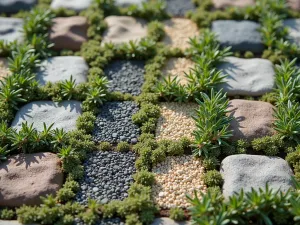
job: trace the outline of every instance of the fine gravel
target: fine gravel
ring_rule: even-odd
[[[124,221],[123,223],[120,218],[110,218],[108,219],[102,219],[98,221],[95,223],[93,224],[96,225],[125,225]],[[73,225],[85,225],[84,222],[80,221],[79,219],[75,219],[75,224]]]
[[[127,192],[130,186],[133,181],[132,175],[136,172],[135,167],[135,161],[136,157],[133,152],[129,152],[125,153],[109,151],[107,152],[98,151],[90,154],[87,159],[84,163],[84,178],[80,182],[80,190],[76,196],[76,201],[82,204],[86,205],[89,198],[94,199],[104,204],[105,204],[112,200],[122,200],[129,196],[128,195]]]
[[[101,107],[101,111],[97,118],[95,123],[95,127],[92,135],[95,142],[107,141],[111,143],[117,143],[121,141],[125,141],[136,145],[140,131],[139,127],[132,122],[132,115],[136,113],[139,109],[136,103],[129,101],[125,101],[123,102],[110,102],[106,103]]]
[[[139,95],[141,92],[141,88],[144,82],[144,77],[145,69],[144,71],[145,62],[143,61],[134,60],[130,61],[124,60],[116,60],[118,61],[114,61],[105,68],[105,73],[108,78],[111,81],[109,91],[115,91],[123,93],[129,93],[135,96]]]
[[[167,4],[166,8],[167,12],[173,16],[184,17],[187,12],[190,11],[194,11],[196,7],[195,6],[192,1],[193,0],[184,0],[186,1],[180,0],[166,0]]]

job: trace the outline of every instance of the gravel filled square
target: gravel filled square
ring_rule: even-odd
[[[136,172],[135,167],[135,161],[136,157],[133,152],[129,152],[125,153],[108,151],[108,152],[97,151],[90,154],[87,159],[84,163],[84,177],[80,184],[80,190],[76,196],[76,201],[82,204],[87,204],[88,198],[94,199],[98,201],[103,203],[107,203],[112,200],[123,200],[128,196],[127,192],[130,186],[133,181],[132,175]]]
[[[160,105],[161,111],[161,115],[158,121],[156,129],[156,139],[159,140],[165,139],[172,140],[176,141],[181,139],[182,137],[186,137],[193,140],[193,132],[196,128],[194,119],[192,117],[196,115],[197,104],[191,103],[176,103],[170,102],[168,103],[161,103]]]
[[[144,69],[145,65],[144,61],[133,60],[129,61],[123,60],[117,60],[119,61],[114,61],[108,65],[105,69],[105,73],[108,78],[110,81],[110,87],[109,91],[115,91],[123,93],[129,93],[135,96],[139,95],[141,92],[141,88],[144,82],[144,75],[145,71]]]
[[[136,103],[129,101],[125,101],[123,102],[107,102],[101,107],[101,111],[97,118],[95,123],[95,127],[93,133],[93,137],[94,141],[98,142],[105,141],[112,143],[117,143],[121,141],[125,141],[130,143],[135,144],[139,135],[140,131],[139,127],[132,122],[132,115],[136,113],[139,109]]]
[[[196,159],[192,156],[181,156],[179,157],[169,156],[164,162],[160,163],[153,167],[153,171],[155,174],[155,183],[152,188],[152,192],[154,201],[162,208],[182,207],[186,208],[190,205],[187,201],[186,194],[193,195],[194,190],[205,192],[206,188],[202,179],[201,178],[204,173],[204,168],[201,164],[201,161]]]
[[[178,79],[180,84],[185,85],[189,82],[188,81],[185,75],[186,72],[188,74],[191,69],[193,68],[195,63],[191,60],[186,58],[170,58],[170,60],[169,58],[162,69],[163,77],[168,78],[166,77],[170,76],[172,80],[174,78],[177,76],[177,80]]]

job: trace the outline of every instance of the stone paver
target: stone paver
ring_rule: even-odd
[[[169,218],[165,217],[160,217],[162,218],[156,218],[152,224],[153,225],[192,225],[192,222],[186,222],[188,221],[182,222],[177,222]]]
[[[295,10],[299,11],[300,9],[300,1],[298,0],[287,0],[287,3],[289,7]]]
[[[77,12],[79,12],[88,8],[92,2],[92,0],[57,0],[52,0],[51,4],[51,8],[54,9],[64,8],[73,10]]]
[[[131,41],[138,41],[142,38],[146,37],[147,35],[147,25],[146,21],[127,16],[110,16],[105,18],[105,22],[108,24],[108,29],[104,32],[103,37],[103,43],[107,43],[111,42],[115,44],[119,44],[124,43]]]
[[[60,103],[56,103],[51,101],[37,101],[29,103],[20,108],[15,117],[13,121],[11,126],[19,131],[22,127],[22,123],[26,121],[30,124],[34,123],[33,126],[35,128],[39,131],[43,131],[43,123],[49,126],[54,123],[53,129],[57,128],[61,129],[62,128],[66,131],[71,131],[76,129],[76,119],[80,116],[82,112],[81,103],[77,101],[64,101]]]
[[[264,50],[264,46],[262,41],[262,37],[259,31],[260,26],[258,23],[251,21],[219,20],[212,22],[212,31],[216,33],[219,42],[220,42],[221,46],[226,47],[231,46],[233,51],[251,51],[254,53],[260,53]]]
[[[74,56],[59,56],[57,57],[52,57],[45,60],[41,62],[41,65],[37,73],[36,79],[41,85],[45,85],[48,82],[54,83],[56,82],[68,80],[72,77],[76,84],[87,82],[87,76],[89,67],[85,61],[82,57]]]
[[[275,85],[275,72],[273,64],[269,60],[256,58],[254,59],[242,59],[234,57],[228,57],[224,59],[224,62],[218,65],[218,69],[222,70],[223,73],[228,75],[227,76],[222,84],[218,85],[218,87],[223,89],[230,96],[242,95],[243,96],[260,96],[264,94],[272,91]]]
[[[293,173],[287,162],[281,158],[277,157],[272,157],[257,155],[248,155],[242,154],[240,155],[235,155],[229,156],[222,161],[220,171],[222,175],[224,180],[223,189],[223,194],[225,198],[232,196],[235,192],[239,192],[243,188],[245,192],[250,191],[252,187],[257,190],[260,188],[265,188],[268,182],[269,187],[277,191],[280,187],[280,190],[285,191],[292,187],[292,179]]]
[[[54,24],[51,29],[50,36],[50,41],[55,44],[54,45],[53,49],[58,50],[66,49],[71,50],[78,51],[83,43],[87,41],[87,31],[88,27],[87,20],[85,17],[79,16],[73,16],[71,17],[58,17],[53,19]]]
[[[174,17],[184,17],[187,12],[190,11],[194,11],[196,7],[195,6],[192,0],[183,0],[185,1],[179,0],[166,0],[167,5],[166,8],[167,13],[168,13]]]
[[[21,10],[30,10],[37,2],[37,0],[1,0],[0,3],[0,13],[16,13]]]
[[[223,9],[227,7],[244,7],[248,6],[253,5],[255,4],[255,0],[212,0],[214,7],[218,9]]]
[[[283,21],[283,25],[288,28],[288,39],[293,43],[298,44],[296,45],[300,46],[300,19],[287,19]]]
[[[254,101],[234,99],[236,100],[230,100],[228,110],[232,111],[228,114],[234,117],[230,124],[229,129],[233,130],[233,135],[232,140],[236,140],[243,139],[250,141],[256,138],[273,135],[275,132],[273,128],[274,117],[273,116],[274,110],[273,112],[274,107],[270,103],[259,101]]]
[[[135,5],[141,6],[143,2],[144,3],[148,1],[146,0],[115,0],[115,4],[118,6],[124,7],[128,7],[134,4]]]
[[[23,28],[23,20],[18,18],[10,18],[0,17],[0,41],[2,40],[6,42],[19,41],[20,43],[23,39],[22,26]]]

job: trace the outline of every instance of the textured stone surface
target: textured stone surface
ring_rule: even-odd
[[[18,18],[8,18],[0,17],[0,40],[4,40],[6,42],[19,41],[20,43],[23,39],[22,28],[23,24],[23,20]]]
[[[141,6],[143,2],[147,2],[147,0],[115,0],[115,3],[117,6],[126,7],[130,6],[134,4],[135,5]]]
[[[33,127],[39,131],[43,131],[43,123],[46,123],[47,127],[54,123],[53,129],[57,128],[61,129],[62,128],[66,131],[71,131],[76,129],[76,122],[77,118],[81,115],[82,111],[81,107],[81,103],[77,101],[64,101],[60,103],[55,103],[51,101],[36,101],[27,104],[20,108],[15,117],[12,123],[12,127],[17,129],[21,129],[21,124],[26,121],[30,124],[34,122]]]
[[[0,3],[0,13],[15,13],[21,10],[29,10],[36,4],[37,0],[1,0]]]
[[[41,203],[40,197],[49,194],[55,194],[63,184],[63,175],[62,170],[60,167],[60,160],[54,153],[40,153],[17,155],[9,157],[8,160],[0,164],[0,176],[1,180],[0,193],[0,206],[7,206],[16,207],[24,204],[29,205],[36,205]]]
[[[58,17],[53,19],[54,24],[52,27],[50,34],[50,41],[55,44],[53,48],[57,50],[67,49],[76,51],[80,50],[80,48],[83,43],[83,42],[87,41],[87,31],[88,27],[87,20],[85,17],[77,16],[74,16],[70,17]]]
[[[273,113],[273,106],[269,103],[258,101],[240,100],[236,99],[229,102],[228,110],[232,112],[228,113],[234,117],[234,118],[230,123],[229,129],[233,129],[233,135],[232,140],[236,140],[243,139],[251,141],[251,140],[265,136],[269,136],[274,134],[273,126],[272,123],[274,122]]]
[[[251,190],[252,187],[257,190],[260,188],[265,188],[268,182],[270,188],[274,189],[275,191],[279,189],[285,191],[292,187],[292,181],[291,177],[293,173],[287,162],[281,158],[277,157],[272,157],[257,155],[249,155],[241,154],[237,155],[229,156],[222,161],[220,171],[222,175],[224,180],[223,189],[223,194],[225,198],[232,196],[235,192],[239,192],[243,188],[246,192]]]
[[[162,70],[163,75],[165,78],[169,76],[171,77],[171,79],[175,78],[177,75],[177,79],[178,79],[180,84],[185,85],[189,82],[188,81],[185,75],[186,72],[188,74],[190,70],[194,67],[195,63],[191,60],[187,58],[171,58],[169,59],[168,59],[165,65]]]
[[[160,207],[165,209],[175,207],[189,207],[190,205],[187,200],[186,194],[193,196],[194,190],[205,192],[206,188],[201,178],[204,174],[204,168],[201,161],[199,159],[195,159],[192,155],[188,155],[184,156],[168,156],[165,161],[154,166],[152,172],[155,173],[155,183],[152,187],[152,195],[154,200]]]
[[[48,81],[54,83],[60,81],[70,80],[71,76],[72,76],[76,84],[83,83],[87,81],[87,76],[89,67],[85,61],[82,57],[74,56],[59,56],[57,57],[52,57],[45,60],[41,62],[41,65],[37,73],[36,79],[41,85],[45,85]]]
[[[9,75],[10,71],[9,73],[8,64],[8,60],[4,58],[0,58],[0,80],[2,80]]]
[[[193,0],[166,0],[167,4],[166,9],[167,13],[171,14],[173,16],[184,17],[187,12],[190,11],[194,11],[196,7],[195,6],[192,1]]]
[[[194,139],[192,134],[196,127],[194,119],[192,117],[196,115],[197,104],[191,103],[183,103],[168,102],[162,103],[160,105],[161,110],[161,114],[159,118],[157,123],[155,136],[157,140],[167,139],[170,140],[179,140],[183,137],[186,137],[190,139]]]
[[[244,7],[252,5],[255,5],[255,0],[212,0],[214,7],[218,9],[223,9],[227,7]]]
[[[111,42],[115,44],[118,44],[131,41],[138,41],[142,38],[147,36],[147,25],[145,21],[141,19],[137,19],[132,17],[126,16],[109,16],[105,18],[105,21],[108,25],[108,29],[104,32],[103,37],[103,43],[107,43]]]
[[[20,223],[16,220],[0,220],[0,225],[23,225]],[[37,224],[25,224],[28,225],[39,225]]]
[[[258,23],[251,21],[246,21],[224,20],[217,20],[212,23],[212,31],[215,32],[220,43],[224,47],[231,46],[233,51],[251,51],[254,53],[260,53],[264,50],[264,46],[262,40],[261,33],[257,30],[261,27]]]
[[[300,10],[300,1],[298,0],[287,0],[288,6],[293,9],[296,10]]]
[[[109,91],[115,91],[123,93],[129,93],[135,96],[139,95],[141,92],[141,88],[144,82],[144,76],[145,72],[144,67],[145,67],[145,63],[144,61],[136,60],[116,60],[109,64],[105,69],[105,73],[108,78],[110,82],[110,86]]]
[[[52,0],[51,4],[51,8],[54,9],[64,8],[73,10],[77,12],[79,12],[88,8],[92,2],[92,0],[57,0]]]
[[[283,21],[283,25],[288,28],[288,39],[293,43],[298,44],[296,45],[300,46],[300,19],[287,19]]]
[[[168,45],[173,48],[178,48],[182,50],[184,50],[189,47],[190,47],[189,43],[189,39],[199,35],[199,33],[197,25],[192,21],[188,19],[182,18],[172,18],[172,19],[164,21],[164,24],[165,36],[162,41],[164,44]]]
[[[218,65],[218,69],[222,70],[224,74],[229,75],[224,79],[224,83],[219,85],[219,88],[223,88],[224,91],[227,92],[228,96],[242,95],[243,96],[260,96],[271,91],[274,87],[275,83],[275,72],[272,64],[269,60],[263,59],[242,59],[234,57],[226,57],[224,62]]]
[[[178,222],[166,217],[162,217],[160,218],[156,218],[152,224],[150,225],[192,225],[192,223],[190,222]]]

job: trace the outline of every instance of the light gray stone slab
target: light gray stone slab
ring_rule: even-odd
[[[53,83],[61,81],[70,80],[72,74],[73,79],[74,79],[76,84],[87,82],[87,76],[89,67],[85,61],[82,57],[74,56],[59,56],[57,57],[53,57],[46,60],[42,61],[41,65],[37,73],[36,79],[41,85],[45,85],[48,81]]]
[[[15,13],[21,10],[30,10],[37,2],[37,0],[0,0],[0,13]]]
[[[0,220],[0,225],[23,225],[20,223],[16,220]],[[25,224],[28,225],[39,225],[37,224]]]
[[[220,42],[221,46],[226,47],[231,46],[233,51],[250,51],[254,53],[261,53],[264,49],[264,45],[262,41],[262,37],[259,31],[260,26],[258,23],[251,21],[219,20],[212,22],[212,30],[217,36],[218,41]]]
[[[35,128],[39,131],[43,131],[43,123],[46,123],[47,127],[54,123],[53,129],[57,128],[61,129],[62,128],[66,131],[71,131],[76,129],[76,120],[82,113],[81,103],[77,101],[64,101],[60,103],[56,103],[52,101],[35,101],[27,104],[20,108],[15,117],[13,121],[11,126],[19,131],[23,122],[27,121],[29,124],[34,123],[33,126]]]
[[[290,41],[291,42],[297,44],[299,47],[300,45],[300,19],[286,19],[285,21],[284,19],[283,25],[288,28],[288,38]]]
[[[273,64],[269,60],[256,58],[254,59],[242,59],[234,57],[227,57],[223,62],[219,64],[217,68],[221,70],[223,73],[228,75],[224,80],[223,84],[218,85],[218,88],[222,88],[229,96],[239,95],[246,96],[260,96],[271,91],[274,87],[275,83],[275,73]]]
[[[115,3],[117,6],[126,7],[130,6],[134,4],[135,5],[141,6],[143,2],[147,2],[147,0],[115,0]]]
[[[160,217],[162,218],[156,218],[152,224],[153,225],[190,225],[193,223],[189,222],[177,222],[169,218],[165,217]]]
[[[88,8],[92,2],[92,0],[52,0],[50,7],[53,9],[55,9],[64,8],[73,10],[77,12],[79,12]]]
[[[225,198],[233,195],[237,192],[240,192],[242,188],[246,192],[251,191],[251,187],[257,190],[260,188],[265,189],[267,182],[269,185],[269,187],[276,191],[279,189],[282,191],[286,191],[290,188],[292,188],[292,179],[293,173],[287,162],[281,158],[277,157],[273,157],[258,155],[251,155],[242,154],[238,155],[233,155],[227,157],[222,161],[220,171],[224,180],[223,189],[223,194]]]
[[[23,39],[22,28],[23,30],[23,20],[18,18],[12,18],[0,17],[0,40],[4,40],[6,42],[11,42],[16,40],[17,41],[21,42]],[[0,7],[1,9],[1,5]]]

